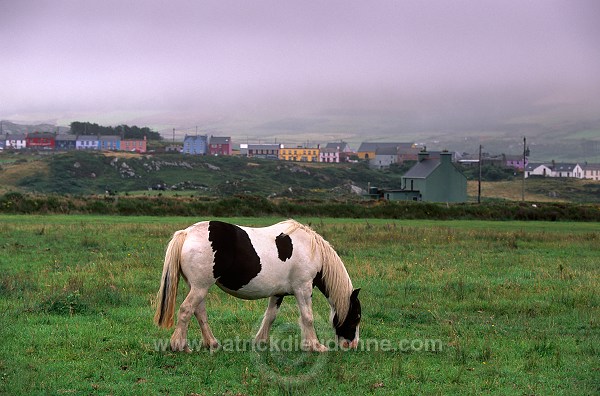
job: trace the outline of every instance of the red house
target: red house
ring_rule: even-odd
[[[230,137],[215,137],[211,136],[209,142],[209,146],[208,155],[232,155],[232,143]]]
[[[26,139],[26,147],[30,149],[55,149],[55,135],[51,133],[43,132],[35,132],[33,133],[27,134]]]

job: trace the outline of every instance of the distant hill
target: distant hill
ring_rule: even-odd
[[[0,122],[1,126],[0,134],[20,134],[36,132],[50,132],[67,133],[71,130],[69,127],[65,127],[48,124],[25,125],[19,124],[14,123],[10,121],[3,120]]]

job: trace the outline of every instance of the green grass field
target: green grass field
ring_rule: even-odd
[[[300,218],[331,242],[345,262],[355,287],[361,287],[363,314],[358,351],[334,350],[323,354],[302,352],[293,347],[300,337],[294,298],[287,297],[273,328],[271,345],[265,350],[251,349],[251,340],[260,323],[267,301],[241,301],[212,288],[207,301],[210,325],[224,348],[215,352],[196,348],[190,355],[162,350],[172,332],[154,327],[152,302],[159,286],[164,249],[173,232],[201,219],[168,217],[4,216],[0,216],[0,394],[179,394],[183,395],[374,394],[422,394],[591,395],[600,392],[600,266],[600,230],[597,223],[361,220]],[[328,323],[329,307],[324,297],[315,289],[314,305],[317,333],[326,344],[334,334]],[[228,220],[239,224],[261,226],[284,219],[237,218]],[[198,323],[191,323],[189,337],[192,348],[201,341]],[[177,300],[181,301],[185,293],[183,281]]]

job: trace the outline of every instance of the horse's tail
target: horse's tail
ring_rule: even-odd
[[[176,298],[180,274],[180,262],[182,246],[186,238],[187,234],[185,230],[176,231],[167,247],[165,256],[160,288],[157,297],[157,307],[154,319],[155,324],[164,328],[169,328],[173,326],[174,322],[174,315]]]

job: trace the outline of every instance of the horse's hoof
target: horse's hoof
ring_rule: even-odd
[[[203,346],[211,351],[217,350],[221,347],[219,343],[216,340],[209,343],[204,343]]]
[[[171,350],[174,352],[180,352],[191,353],[192,351],[186,343],[182,345],[182,344],[177,342],[175,343],[171,343]]]
[[[303,346],[302,350],[313,352],[327,352],[328,350],[328,348],[326,346],[319,343],[315,343],[317,344],[311,344]]]

